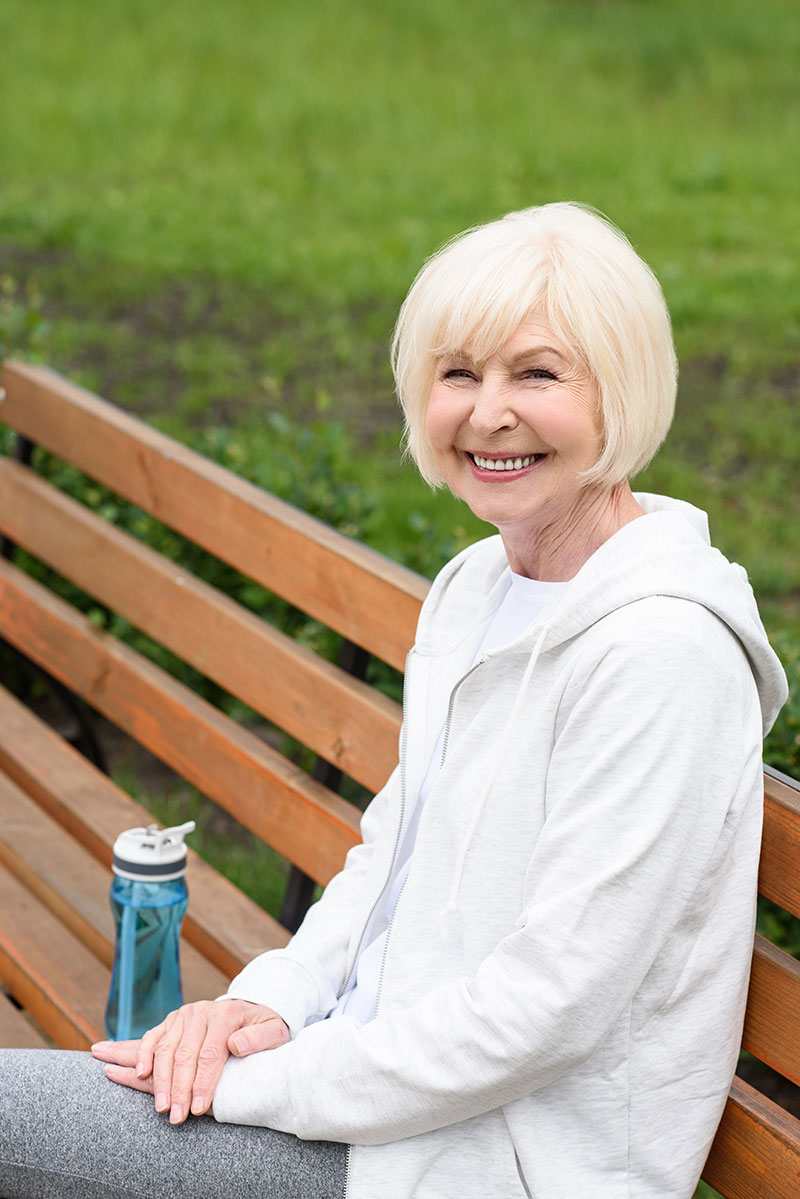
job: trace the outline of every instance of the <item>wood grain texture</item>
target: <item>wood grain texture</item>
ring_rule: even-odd
[[[800,963],[788,954],[757,934],[755,943],[742,1045],[757,1058],[800,1086]]]
[[[113,843],[121,829],[147,825],[153,820],[149,812],[134,801],[5,690],[0,687],[0,726],[5,734],[0,742],[0,770],[30,797],[100,863],[105,871],[110,870]],[[183,926],[186,939],[230,978],[258,953],[287,943],[287,930],[189,849],[189,875],[193,898]]]
[[[735,1078],[723,1116],[702,1175],[703,1179],[728,1199],[796,1199],[800,1192],[800,1122],[739,1078]]]
[[[401,670],[413,639],[419,609],[429,584],[419,576],[274,497],[42,366],[5,362],[1,379],[6,392],[0,419],[77,467],[330,627]]]
[[[761,894],[795,916],[800,917],[800,792],[765,774],[765,795],[764,824],[759,872],[759,890]]]
[[[345,853],[358,839],[359,812],[256,737],[136,652],[93,627],[89,621],[11,564],[0,560],[0,633],[227,810],[265,841],[323,885],[340,869]]]
[[[232,694],[373,791],[378,789],[396,764],[401,713],[398,705],[263,621],[237,603],[85,508],[16,462],[0,458],[0,531]]]
[[[0,866],[0,909],[4,913],[0,931],[0,982],[60,1048],[85,1049],[104,1035],[104,1011],[111,974],[84,945],[66,929],[54,915],[2,866]]]

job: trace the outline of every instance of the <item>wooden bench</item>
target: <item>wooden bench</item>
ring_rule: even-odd
[[[293,864],[281,924],[195,855],[190,855],[190,897],[182,954],[186,999],[214,996],[256,952],[285,943],[318,885],[329,881],[357,837],[359,811],[335,792],[342,773],[374,792],[394,765],[400,708],[363,679],[369,654],[401,670],[427,584],[422,578],[314,520],[75,385],[39,366],[4,364],[0,421],[17,432],[16,456],[0,457],[0,637],[175,770]],[[0,1044],[84,1047],[102,1035],[113,940],[108,894],[111,846],[120,829],[149,822],[152,817],[83,754],[0,686],[0,987]],[[339,664],[328,662],[55,487],[37,472],[33,446],[42,447],[333,630],[343,641]],[[703,1177],[729,1199],[795,1199],[800,1192],[800,1122],[766,1095],[737,1077]],[[13,560],[18,546],[196,669],[318,757],[309,774],[254,731],[236,722],[20,569]],[[758,935],[743,1044],[749,1053],[794,1083],[800,1083],[800,963]],[[800,916],[800,795],[790,780],[766,773],[761,893],[793,915]],[[90,757],[94,751],[88,724],[82,738]]]

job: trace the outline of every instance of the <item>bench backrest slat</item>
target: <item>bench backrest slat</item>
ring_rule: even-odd
[[[735,1078],[720,1126],[703,1172],[703,1179],[729,1199],[797,1199],[800,1174],[800,1123],[773,1102],[739,1078]]]
[[[40,367],[6,362],[1,375],[6,394],[0,406],[0,420],[67,461],[253,579],[390,664],[402,668],[413,639],[418,610],[429,585],[421,577],[295,509],[56,374]]]
[[[107,522],[18,463],[0,459],[0,529],[15,542],[273,722],[375,792],[382,785],[396,762],[400,706],[316,655],[173,562]]]
[[[360,815],[357,809],[317,783],[258,738],[127,646],[93,628],[88,620],[10,563],[0,561],[0,633],[140,742],[290,860],[324,885],[338,870],[348,848],[357,841]]]
[[[758,934],[755,943],[743,1038],[743,1047],[760,1060],[796,1084],[800,1086],[800,1038],[796,1035],[800,1024],[800,962]]]
[[[800,917],[800,826],[800,791],[765,773],[765,796],[764,825],[759,875],[759,892],[795,917]]]

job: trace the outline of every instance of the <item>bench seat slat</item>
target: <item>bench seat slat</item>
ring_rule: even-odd
[[[21,1048],[43,1049],[53,1047],[26,1015],[16,1007],[5,993],[0,990],[0,1048],[12,1049]]]
[[[95,629],[89,621],[18,569],[0,559],[0,633],[227,810],[270,845],[323,885],[338,871],[347,850],[358,840],[359,811],[311,778],[270,747],[135,651]]]
[[[800,1189],[800,1122],[737,1076],[733,1083],[723,1116],[702,1175],[703,1179],[729,1199],[796,1199]]]
[[[372,790],[377,790],[395,765],[400,719],[399,705],[324,660],[188,572],[88,510],[20,464],[0,459],[0,531],[244,702]]]
[[[418,612],[429,585],[420,576],[283,502],[53,372],[28,364],[5,362],[2,374],[6,395],[0,414],[4,422],[86,473],[330,627],[401,670],[413,639]]]
[[[105,870],[110,870],[113,842],[122,829],[150,824],[151,816],[14,697],[0,687],[0,724],[6,735],[0,743],[0,769],[50,815],[102,864]],[[283,946],[289,935],[280,924],[189,849],[193,901],[184,923],[185,938],[228,976],[238,972],[252,957],[265,949]]]
[[[108,897],[111,874],[18,787],[0,772],[0,861],[72,932],[110,969],[113,962],[115,932]],[[184,938],[181,950],[181,970],[185,1001],[213,998],[227,990],[227,977],[207,960]],[[190,907],[203,901],[190,890]]]
[[[0,982],[21,1004],[41,1028],[62,1048],[85,1049],[104,1036],[104,1010],[110,979],[109,970],[25,887],[0,865],[0,909],[4,913],[0,931]]]

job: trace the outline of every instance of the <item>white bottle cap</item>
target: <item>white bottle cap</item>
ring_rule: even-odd
[[[197,827],[193,820],[179,826],[160,830],[155,824],[146,827],[132,828],[121,833],[114,843],[112,869],[120,877],[136,880],[167,881],[181,877],[185,873],[187,853],[183,838]]]

